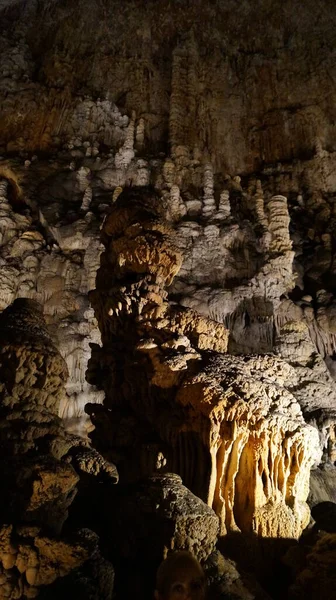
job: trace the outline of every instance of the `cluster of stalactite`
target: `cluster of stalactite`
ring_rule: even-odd
[[[122,479],[128,480],[154,471],[166,470],[180,473],[186,486],[213,507],[220,518],[222,532],[238,530],[268,537],[298,537],[310,518],[306,501],[310,468],[319,455],[318,431],[305,424],[297,399],[287,390],[294,370],[279,358],[266,356],[232,357],[226,353],[229,332],[223,325],[169,301],[166,289],[179,271],[182,257],[174,242],[174,232],[165,221],[165,208],[151,189],[134,189],[121,194],[104,224],[103,241],[105,248],[97,278],[97,286],[91,297],[102,335],[103,347],[93,352],[88,374],[89,381],[96,384],[100,381],[106,393],[104,405],[87,407],[97,429],[91,434],[95,444],[117,463]],[[281,221],[283,198],[274,198],[274,208]],[[289,237],[277,234],[285,244],[285,251],[289,250]]]

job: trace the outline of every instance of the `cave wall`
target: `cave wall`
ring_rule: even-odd
[[[60,411],[63,416],[82,416],[84,403],[102,401],[102,393],[84,381],[90,342],[99,343],[98,329],[87,299],[88,289],[92,289],[101,251],[100,228],[105,215],[124,187],[152,185],[168,205],[184,264],[169,291],[170,298],[224,324],[230,331],[228,348],[230,353],[277,352],[297,368],[304,412],[321,427],[321,442],[327,454],[333,453],[334,361],[335,344],[334,263],[335,174],[334,121],[334,47],[333,6],[326,1],[314,3],[312,10],[298,2],[270,3],[186,3],[182,2],[94,2],[1,2],[0,147],[4,230],[1,243],[2,269],[1,308],[22,294],[42,301],[50,328],[57,335],[69,368],[68,397]]]
[[[43,349],[47,362],[54,339],[67,365],[63,370],[54,411],[28,406],[34,418],[24,424],[18,411],[2,418],[5,453],[15,446],[17,419],[38,463],[48,426],[40,424],[40,411],[49,418],[63,447],[41,465],[49,477],[48,460],[69,474],[70,496],[56,486],[38,518],[42,529],[18,526],[16,506],[10,515],[12,525],[1,528],[2,581],[13,594],[37,594],[52,582],[56,594],[71,590],[66,569],[46,580],[44,552],[50,541],[41,532],[61,497],[66,529],[82,520],[97,531],[112,562],[122,555],[127,566],[157,530],[160,538],[150,549],[157,562],[164,548],[190,549],[205,561],[215,547],[218,532],[236,534],[297,539],[308,520],[309,469],[314,466],[309,503],[332,500],[336,446],[336,360],[335,242],[336,208],[335,7],[332,0],[243,1],[127,0],[121,3],[104,0],[0,0],[0,311],[19,297],[40,301],[47,327]],[[99,484],[91,495],[81,488],[81,468],[98,472],[106,462],[63,430],[87,434],[92,427],[88,412],[96,429],[90,433],[92,444],[117,465],[121,482],[132,491],[112,494]],[[97,553],[97,539],[83,536],[62,546],[62,559],[67,563],[75,545],[86,570],[88,554]],[[134,192],[155,215],[156,229],[127,219]],[[5,468],[9,493],[26,471],[34,479],[29,460],[13,457],[14,471]],[[335,537],[316,543],[315,556],[325,556]],[[311,579],[304,570],[297,581],[303,595]],[[145,487],[137,487],[139,475],[145,476],[159,472]],[[113,571],[108,566],[107,589],[105,597],[112,595]],[[16,400],[24,396],[19,370]],[[98,517],[94,508],[98,490],[102,508]],[[164,249],[151,243],[166,234]],[[135,525],[123,538],[128,519]],[[153,522],[150,506],[160,507]],[[77,505],[71,494],[79,486]],[[79,454],[67,452],[74,442]],[[51,554],[61,557],[56,543]],[[34,373],[38,358],[30,358]],[[93,564],[93,588],[98,576]],[[9,397],[1,379],[3,398]],[[310,568],[316,577],[313,554]]]

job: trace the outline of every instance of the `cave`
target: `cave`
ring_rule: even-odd
[[[334,597],[336,581],[336,186],[335,29],[336,7],[328,0],[305,1],[163,0],[0,0],[0,470],[3,482],[0,503],[0,598],[81,598],[89,600],[175,600],[173,583],[162,583],[169,565],[180,557],[198,575],[188,599],[321,600]]]

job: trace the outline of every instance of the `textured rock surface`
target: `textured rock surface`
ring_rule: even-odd
[[[26,297],[35,299],[43,305],[44,314],[49,326],[49,330],[58,341],[58,345],[67,362],[70,378],[67,387],[67,395],[63,395],[59,408],[59,415],[68,420],[69,427],[80,423],[73,418],[82,416],[85,403],[89,400],[99,401],[99,393],[85,382],[85,369],[90,352],[89,343],[99,341],[94,318],[87,299],[87,293],[94,285],[95,273],[99,264],[100,247],[98,223],[93,219],[79,219],[74,226],[65,225],[53,230],[44,227],[46,223],[41,212],[38,220],[25,203],[26,198],[22,198],[22,204],[19,203],[20,212],[16,212],[17,206],[10,204],[11,185],[10,176],[17,177],[17,174],[4,170],[8,178],[2,178],[0,169],[0,208],[1,230],[0,251],[1,275],[0,309],[3,309],[17,297]],[[52,202],[49,206],[49,215],[52,210]],[[12,187],[12,194],[18,188]]]
[[[336,470],[334,466],[327,465],[322,468],[316,468],[311,471],[309,501],[310,506],[313,506],[321,502],[331,501],[336,503]]]
[[[159,474],[130,484],[113,486],[107,489],[100,485],[94,490],[88,503],[88,497],[81,504],[80,510],[86,513],[79,517],[77,497],[71,508],[75,513],[70,515],[85,522],[99,533],[102,551],[112,562],[116,570],[115,593],[118,600],[126,600],[134,596],[144,600],[153,596],[156,569],[168,552],[181,549],[188,550],[204,562],[214,550],[219,530],[219,520],[212,509],[194,495],[183,485],[180,477],[175,474]]]
[[[170,550],[186,550],[193,553],[201,562],[206,560],[214,550],[219,531],[219,519],[210,508],[183,486],[181,478],[175,474],[166,474],[154,476],[122,491],[114,504],[115,516],[115,522],[113,527],[114,543],[119,551],[119,556],[131,560],[144,554],[148,562],[163,560]]]
[[[58,593],[62,591],[62,597],[70,598],[72,593],[81,593],[83,598],[108,599],[112,598],[113,582],[114,575],[112,565],[103,559],[99,553],[97,536],[93,532],[86,530],[82,530],[68,538],[53,539],[42,534],[38,527],[23,525],[16,527],[5,525],[0,530],[1,589],[2,598],[55,598],[59,597]],[[84,579],[86,573],[86,589],[80,586],[80,578]],[[62,581],[64,577],[64,589],[62,590]],[[91,575],[96,571],[96,578]],[[98,572],[102,577],[97,577]]]
[[[100,253],[99,228],[104,212],[125,186],[154,184],[166,202],[179,232],[179,244],[184,250],[183,266],[172,291],[181,303],[222,322],[230,329],[230,352],[272,352],[279,321],[290,320],[281,301],[294,290],[294,320],[307,322],[311,339],[333,375],[335,346],[333,289],[334,283],[335,156],[334,133],[334,59],[335,33],[332,24],[333,8],[324,0],[318,0],[314,8],[287,0],[277,7],[266,1],[257,4],[229,2],[205,5],[199,0],[190,4],[160,0],[160,12],[154,2],[105,3],[101,2],[15,2],[1,1],[0,146],[2,157],[0,174],[9,184],[10,211],[3,183],[1,220],[6,230],[1,242],[1,308],[18,296],[30,296],[43,303],[49,325],[56,331],[71,374],[67,387],[69,400],[61,404],[60,414],[69,418],[83,414],[84,403],[102,398],[83,378],[91,342],[99,342],[98,332],[85,295],[93,284]],[[288,214],[284,197],[288,198],[293,249],[288,239]],[[322,419],[328,451],[329,426]],[[317,400],[320,390],[311,390]],[[318,382],[320,370],[312,376]]]
[[[118,477],[115,467],[107,462],[80,438],[65,432],[63,421],[58,417],[60,400],[65,393],[64,385],[67,375],[66,364],[51,340],[40,307],[36,301],[25,299],[18,299],[0,314],[0,466],[3,485],[0,503],[0,531],[1,591],[2,597],[22,598],[36,597],[43,587],[53,583],[60,577],[68,576],[90,561],[105,572],[106,585],[102,583],[102,595],[97,594],[97,598],[111,598],[113,586],[113,568],[100,557],[97,536],[90,531],[74,533],[68,540],[60,535],[81,478],[85,481],[94,480],[115,482]],[[95,583],[100,588],[99,577]]]
[[[283,360],[268,356],[232,357],[225,355],[228,331],[203,316],[195,318],[191,310],[168,304],[165,287],[178,272],[181,263],[180,254],[174,243],[174,233],[155,211],[155,204],[162,208],[149,188],[121,194],[104,224],[103,238],[106,248],[97,278],[97,289],[91,296],[102,334],[103,350],[107,368],[92,360],[89,374],[92,380],[105,379],[106,399],[102,408],[89,407],[96,427],[92,436],[97,447],[109,451],[127,480],[137,464],[137,477],[147,469],[158,469],[165,467],[182,475],[185,484],[214,508],[220,517],[222,534],[231,531],[254,532],[263,537],[298,537],[309,520],[309,511],[305,501],[308,495],[310,467],[320,458],[317,430],[306,425],[297,399],[286,389],[292,386],[295,371]],[[137,427],[136,440],[130,438],[130,432],[121,435],[128,421]]]
[[[277,469],[266,458],[272,430],[277,440],[274,449],[282,469],[287,460],[284,442],[295,458],[281,494],[303,478],[296,471],[296,455],[308,467],[309,461],[295,451],[311,430],[303,422],[318,428],[324,464],[334,466],[336,456],[335,395],[335,192],[335,6],[327,0],[238,2],[183,2],[176,0],[114,2],[45,0],[0,0],[0,310],[22,295],[42,303],[49,333],[55,335],[68,367],[67,393],[52,401],[69,429],[86,433],[85,403],[98,429],[93,435],[96,445],[119,463],[122,476],[133,480],[156,469],[180,467],[186,455],[196,464],[206,452],[216,453],[209,435],[199,448],[195,441],[207,417],[213,427],[217,412],[193,419],[195,385],[209,390],[206,367],[224,371],[225,386],[232,377],[243,407],[251,397],[252,419],[259,413],[257,397],[268,398],[258,424],[258,450],[246,439],[249,429],[236,413],[237,430],[228,432],[228,440],[245,439],[239,447],[243,473],[244,454],[263,456],[251,505],[258,509],[278,497],[279,481],[272,478]],[[156,257],[134,227],[114,251],[137,276],[112,283],[104,255],[98,285],[104,300],[94,299],[103,339],[103,347],[87,294],[94,286],[101,253],[100,230],[105,216],[124,188],[154,189],[169,228],[150,229]],[[13,429],[5,422],[3,435],[15,460],[48,431],[64,439],[63,429],[54,412],[43,417],[30,409],[26,413],[35,435],[19,441],[24,426],[13,411]],[[25,462],[26,478],[54,478],[61,452],[43,464]],[[207,473],[219,474],[209,459],[204,471],[188,482],[205,500],[213,488]],[[30,375],[32,398],[37,398],[36,388],[43,378],[35,358],[23,360],[18,372]],[[293,533],[306,510],[287,499],[285,513],[298,515],[288,527]],[[75,485],[76,472],[68,465],[68,485],[59,477],[58,497]],[[22,383],[16,381],[6,403],[26,398]],[[229,401],[221,391],[222,412],[220,430],[228,420]],[[323,480],[324,500],[331,499],[330,481]],[[210,353],[227,351],[231,357],[216,360]],[[179,390],[177,411],[171,395],[172,386]],[[92,343],[93,351],[86,382],[85,371]],[[84,464],[86,450],[71,461]],[[182,443],[176,435],[187,424]],[[148,268],[149,257],[159,278]],[[256,358],[274,352],[277,358]],[[155,413],[156,396],[163,398]],[[9,480],[12,468],[4,465]],[[214,387],[222,387],[216,375]],[[235,354],[248,356],[233,361]],[[188,478],[194,467],[182,474]],[[138,389],[150,391],[143,397]]]
[[[212,600],[219,600],[226,597],[229,600],[270,600],[270,596],[259,586],[257,582],[250,577],[240,575],[234,562],[223,557],[220,552],[215,551],[208,559],[204,565],[209,587],[208,593]]]

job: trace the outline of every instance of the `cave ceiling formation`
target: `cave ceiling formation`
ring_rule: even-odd
[[[306,502],[311,467],[310,502],[335,501],[336,419],[336,272],[335,253],[336,207],[336,28],[336,9],[331,0],[237,1],[129,0],[123,2],[104,0],[0,0],[0,310],[20,297],[41,303],[48,334],[65,358],[63,384],[48,407],[55,406],[68,435],[89,435],[95,448],[118,467],[121,483],[132,485],[156,471],[176,471],[193,494],[212,507],[217,516],[219,536],[239,531],[260,536],[299,538],[310,517]],[[20,377],[31,377],[17,366],[15,398],[20,399]],[[304,594],[306,579],[300,574],[293,594]],[[79,485],[78,507],[86,496],[74,473],[71,489]],[[163,479],[159,485],[183,488],[181,481]],[[317,556],[329,546],[325,540],[315,551]],[[6,365],[2,370],[2,385],[10,374]],[[217,534],[214,526],[208,556],[213,548]],[[30,544],[40,533],[29,531]]]

